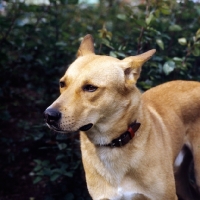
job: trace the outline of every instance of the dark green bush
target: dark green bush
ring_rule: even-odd
[[[16,193],[21,200],[32,196],[38,199],[89,199],[85,184],[79,147],[78,134],[73,134],[68,137],[61,135],[57,136],[52,133],[44,126],[42,112],[59,96],[58,81],[65,71],[68,65],[74,60],[81,38],[88,33],[92,34],[95,39],[96,52],[117,57],[121,59],[126,56],[141,53],[153,48],[157,48],[157,53],[144,67],[138,86],[143,90],[170,80],[179,79],[200,80],[200,5],[191,1],[180,3],[168,0],[154,1],[147,1],[145,5],[132,6],[114,1],[103,1],[97,6],[76,5],[76,1],[51,1],[51,5],[42,6],[34,5],[28,5],[18,2],[13,3],[7,2],[6,14],[0,16],[0,96],[1,100],[0,111],[1,120],[0,141],[0,179],[2,183],[0,187],[0,198],[16,199]],[[24,193],[25,186],[30,188]]]

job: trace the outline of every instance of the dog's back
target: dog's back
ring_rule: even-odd
[[[173,110],[182,118],[180,119],[184,121],[184,123],[189,123],[190,121],[198,116],[200,117],[200,84],[199,82],[189,81],[170,81],[172,82],[165,83],[153,88],[149,90],[143,94],[143,99],[151,106],[156,107],[157,112],[163,117],[167,114],[168,114],[170,110],[169,111],[170,106],[172,106],[177,110]]]

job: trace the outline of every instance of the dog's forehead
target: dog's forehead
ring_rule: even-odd
[[[80,81],[84,79],[92,80],[105,81],[114,80],[122,78],[123,80],[124,75],[123,71],[121,67],[121,62],[119,59],[107,56],[89,55],[91,56],[84,56],[80,57],[73,62],[68,69],[65,74],[65,77],[70,79],[71,80],[77,79]]]

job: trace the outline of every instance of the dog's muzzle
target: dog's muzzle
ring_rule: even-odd
[[[61,117],[61,113],[57,110],[52,108],[47,108],[44,113],[44,119],[47,125],[51,128],[55,130],[59,130],[59,128],[58,123]]]
[[[63,132],[59,126],[59,121],[61,118],[61,113],[57,110],[53,108],[47,108],[44,113],[44,118],[45,122],[49,128],[54,130],[55,131],[59,132]],[[90,124],[87,124],[79,128],[78,130],[83,131],[87,131],[92,128],[93,124],[92,123],[88,123]]]

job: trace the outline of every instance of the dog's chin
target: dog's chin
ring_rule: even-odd
[[[87,124],[79,128],[80,131],[87,131],[92,128],[93,124],[92,123],[88,123],[90,124]]]

